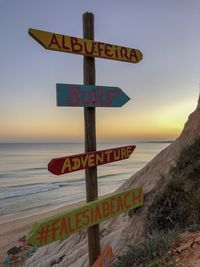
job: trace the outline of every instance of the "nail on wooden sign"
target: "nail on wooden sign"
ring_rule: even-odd
[[[51,50],[69,53],[77,54],[92,57],[96,57],[108,59],[128,62],[133,63],[137,63],[142,60],[143,56],[140,50],[132,48],[127,48],[127,47],[110,44],[86,39],[78,38],[61,34],[54,33],[30,28],[28,32],[32,37],[46,49]]]

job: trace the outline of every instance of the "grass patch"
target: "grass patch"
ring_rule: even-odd
[[[194,142],[194,144],[184,149],[180,155],[175,167],[171,168],[169,173],[170,179],[161,191],[156,195],[153,203],[149,213],[147,217],[147,231],[151,232],[155,230],[162,231],[177,230],[175,229],[182,230],[187,229],[189,225],[200,225],[200,138]]]
[[[167,253],[171,245],[171,244],[174,240],[175,236],[172,232],[169,234],[158,232],[154,232],[153,234],[149,235],[148,236],[140,245],[132,247],[130,247],[126,253],[125,255],[119,256],[116,263],[111,266],[114,267],[126,267],[151,266],[153,267],[160,266],[161,263],[163,267],[166,266],[175,266],[172,259],[171,254]]]
[[[162,177],[160,184],[157,188],[162,188],[156,195],[147,215],[146,220],[146,238],[140,245],[129,248],[125,254],[117,258],[117,262],[111,266],[114,267],[161,267],[171,267],[175,266],[172,256],[169,251],[172,244],[178,240],[176,238],[180,232],[185,230],[196,231],[200,231],[200,139],[197,139],[193,144],[185,148],[180,154],[175,166],[170,171],[167,177]]]

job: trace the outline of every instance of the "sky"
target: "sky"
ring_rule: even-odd
[[[96,85],[119,87],[132,99],[121,108],[96,108],[96,126],[97,140],[168,140],[175,139],[180,133],[189,115],[196,107],[199,94],[200,72],[200,37],[199,33],[200,25],[200,0],[103,0],[99,1],[89,0],[0,0],[0,30],[1,34],[0,49],[0,121],[1,125],[0,142],[43,142],[84,141],[84,122],[83,107],[56,107],[56,83],[77,84],[83,84],[83,56],[46,50],[28,34],[28,29],[33,28],[82,38],[83,34],[82,25],[82,14],[86,12],[93,12],[95,19],[95,40],[108,43],[139,49],[143,54],[143,60],[136,64],[98,58],[95,59],[96,65]]]

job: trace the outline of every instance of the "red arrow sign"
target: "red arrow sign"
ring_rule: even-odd
[[[83,169],[90,168],[100,165],[106,164],[112,162],[122,160],[129,158],[131,154],[135,148],[135,146],[131,145],[133,146],[128,146],[116,148],[105,150],[91,152],[64,157],[60,158],[56,158],[51,160],[48,165],[48,170],[52,173],[56,175],[59,175],[76,171]]]
[[[112,248],[109,244],[108,247],[107,245],[103,251],[102,251],[101,255],[97,258],[96,262],[91,266],[93,267],[109,267],[111,262],[112,262],[113,257],[114,257],[113,253]]]

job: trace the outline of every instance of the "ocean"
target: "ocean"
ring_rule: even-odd
[[[41,208],[50,208],[56,205],[61,205],[70,204],[81,200],[85,200],[85,174],[84,170],[58,176],[52,174],[47,170],[48,163],[52,158],[63,157],[63,156],[79,154],[84,152],[84,144],[74,143],[73,144],[67,143],[0,143],[0,150],[0,218],[4,218],[8,215],[13,215],[28,211],[35,209],[36,211]],[[167,142],[137,142],[127,145],[137,145],[129,159],[98,166],[98,191],[100,196],[105,195],[114,191],[127,179],[144,166],[156,155],[170,143]],[[126,145],[127,144],[107,144],[98,144],[97,150],[113,148]]]

